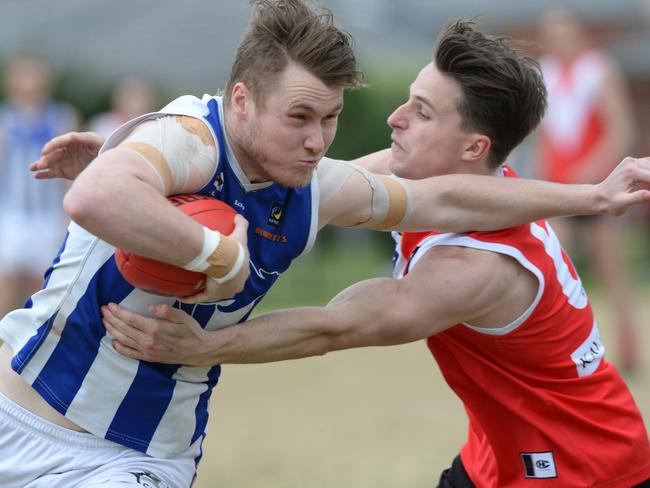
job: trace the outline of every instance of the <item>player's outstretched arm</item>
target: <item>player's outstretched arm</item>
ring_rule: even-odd
[[[491,178],[469,175],[448,175],[435,179],[410,182],[413,189],[413,211],[400,227],[411,229],[425,229],[430,220],[427,209],[436,208],[440,225],[435,230],[463,231],[474,230],[493,230],[556,216],[608,213],[612,215],[621,215],[632,205],[650,201],[650,191],[639,188],[639,183],[650,183],[650,159],[625,158],[604,181],[595,185],[563,185],[542,181],[511,178]],[[432,208],[432,198],[435,204]]]
[[[84,170],[97,155],[104,142],[102,137],[92,132],[69,132],[52,139],[44,145],[40,158],[28,167],[36,179],[44,179],[61,178],[73,180]]]
[[[204,331],[186,312],[163,305],[151,307],[152,318],[137,315],[114,304],[103,307],[104,324],[114,340],[114,346],[121,354],[141,360],[202,366],[224,363],[255,363],[276,361],[324,354],[331,351],[356,347],[394,345],[422,339],[462,321],[479,322],[499,308],[515,315],[502,318],[506,324],[528,307],[535,296],[536,287],[528,282],[516,287],[510,285],[522,275],[518,266],[496,254],[458,248],[448,248],[428,252],[406,278],[399,280],[380,278],[360,282],[343,291],[325,307],[306,307],[268,313],[242,324],[215,331]]]
[[[638,188],[640,183],[650,183],[650,158],[625,158],[604,181],[595,185],[565,185],[535,180],[460,174],[447,175],[419,180],[403,180],[368,174],[359,169],[347,179],[321,206],[321,225],[329,224],[380,230],[406,230],[415,231],[430,230],[460,232],[471,231],[496,230],[550,217],[608,212],[613,215],[621,215],[630,205],[650,201],[650,191]],[[344,167],[342,162],[329,162],[323,169],[330,167],[341,173]],[[332,185],[322,185],[327,189]]]
[[[380,151],[363,156],[351,161],[350,162],[358,165],[373,173],[385,175],[390,174],[389,164],[391,159],[391,149],[385,149]]]

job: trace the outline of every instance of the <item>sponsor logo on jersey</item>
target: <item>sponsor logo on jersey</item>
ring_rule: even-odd
[[[579,377],[587,376],[596,371],[602,360],[605,354],[605,348],[602,343],[600,337],[598,327],[596,322],[594,322],[591,333],[585,341],[571,354],[571,358],[576,366],[577,372]]]
[[[550,478],[558,478],[552,451],[547,452],[533,452],[521,453],[521,458],[524,465],[524,474],[525,478],[541,479]]]
[[[243,212],[245,209],[245,205],[241,202],[239,200],[235,199],[234,206],[239,207]]]
[[[221,192],[223,188],[224,181],[223,172],[222,172],[217,175],[217,176],[213,184],[215,188],[215,190],[213,190],[211,194],[213,195],[217,192]]]
[[[270,225],[274,227],[279,227],[281,223],[284,212],[284,205],[278,202],[274,202],[270,210],[269,215],[267,222]]]
[[[274,242],[285,244],[288,242],[288,236],[279,234],[275,234],[259,227],[255,228],[255,234]]]

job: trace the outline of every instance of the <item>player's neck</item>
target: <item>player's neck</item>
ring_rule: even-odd
[[[224,110],[224,131],[230,147],[242,171],[250,183],[261,183],[269,180],[265,173],[260,171],[259,166],[256,161],[248,146],[242,125],[235,119],[234,115],[227,110]]]
[[[493,168],[488,165],[486,158],[481,158],[480,160],[468,161],[461,161],[454,166],[453,171],[450,171],[449,174],[470,174],[482,176],[495,176],[498,172],[498,168]]]

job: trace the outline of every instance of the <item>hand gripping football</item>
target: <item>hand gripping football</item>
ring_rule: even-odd
[[[118,268],[125,280],[135,287],[154,294],[181,298],[190,296],[200,292],[204,288],[206,276],[204,273],[189,271],[179,267],[117,249],[115,253],[115,260]],[[234,228],[234,218],[237,213],[233,208],[221,201],[210,197],[196,194],[170,196],[169,201],[186,214],[202,225],[226,235],[230,234]]]

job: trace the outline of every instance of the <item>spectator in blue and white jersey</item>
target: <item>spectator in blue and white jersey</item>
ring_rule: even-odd
[[[51,99],[51,71],[45,60],[32,53],[20,53],[8,61],[4,75],[7,99],[0,107],[0,291],[0,317],[39,288],[43,279],[43,271],[48,267],[58,248],[65,229],[67,218],[62,207],[64,186],[59,180],[39,183],[32,178],[28,169],[30,163],[39,157],[42,146],[53,137],[75,129],[77,125],[77,115],[72,106]]]

